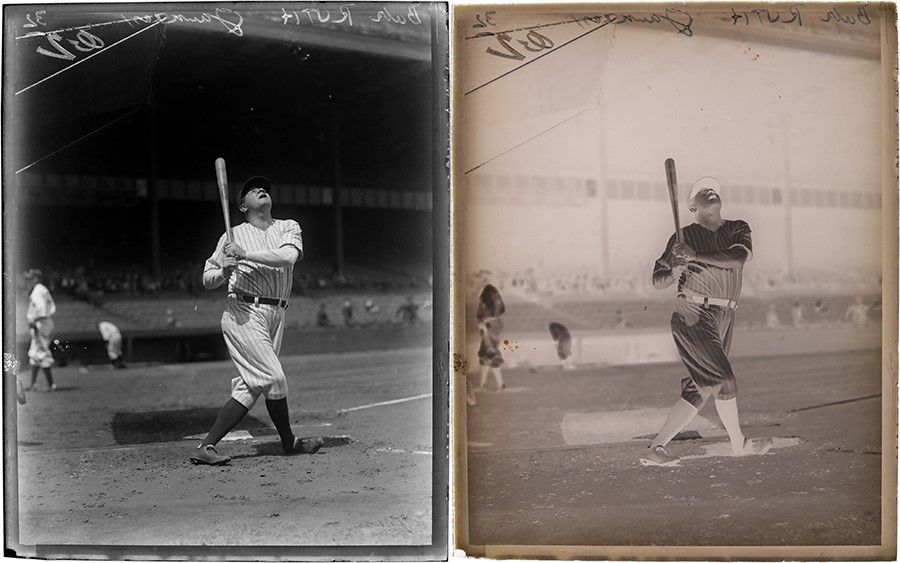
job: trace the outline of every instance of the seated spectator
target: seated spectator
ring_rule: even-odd
[[[778,317],[775,304],[769,304],[766,315],[766,320],[765,327],[771,329],[778,329],[782,328],[782,326],[779,317]]]
[[[412,326],[418,325],[419,321],[418,316],[418,307],[414,302],[412,297],[408,296],[405,302],[400,305],[397,311],[396,315],[401,321],[404,324]]]
[[[342,311],[345,325],[348,327],[353,327],[357,324],[353,318],[353,307],[352,303],[348,300],[344,301]]]
[[[333,326],[328,316],[325,303],[320,303],[318,312],[317,313],[316,326],[324,328],[332,327]]]

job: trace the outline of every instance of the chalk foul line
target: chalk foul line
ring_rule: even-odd
[[[351,412],[389,405],[413,401],[432,397],[434,393],[428,393],[419,395],[375,403],[353,407],[345,409],[341,409],[337,412],[342,413]]]

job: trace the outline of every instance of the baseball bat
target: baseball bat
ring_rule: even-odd
[[[233,242],[230,220],[228,186],[225,160],[221,157],[216,159],[215,165],[217,180],[223,215],[226,228],[227,238],[229,242]]]
[[[673,216],[676,233],[676,238],[678,242],[683,242],[683,236],[680,224],[679,209],[675,160],[668,157],[665,161],[665,166],[666,178],[668,186],[668,190]]]

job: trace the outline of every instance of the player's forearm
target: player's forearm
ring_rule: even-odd
[[[244,259],[253,262],[274,267],[292,267],[299,256],[299,250],[292,246],[285,246],[273,250],[247,251]]]
[[[724,251],[706,252],[697,254],[694,260],[695,261],[725,269],[732,269],[742,266],[747,260],[749,253],[744,247],[735,247]]]
[[[675,277],[672,270],[667,268],[660,268],[655,270],[654,269],[652,280],[653,286],[657,289],[665,289],[672,285],[675,281]]]
[[[226,281],[226,277],[222,268],[211,268],[204,271],[202,277],[203,287],[208,290],[214,289],[219,287]]]

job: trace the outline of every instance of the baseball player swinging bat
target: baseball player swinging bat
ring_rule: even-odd
[[[233,242],[232,231],[230,221],[228,186],[225,160],[221,157],[216,159],[215,164],[216,173],[223,215],[226,228],[227,238],[229,242]]]
[[[672,210],[676,233],[677,242],[684,242],[680,223],[676,173],[675,162],[672,158],[665,159],[665,168],[669,197]]]

